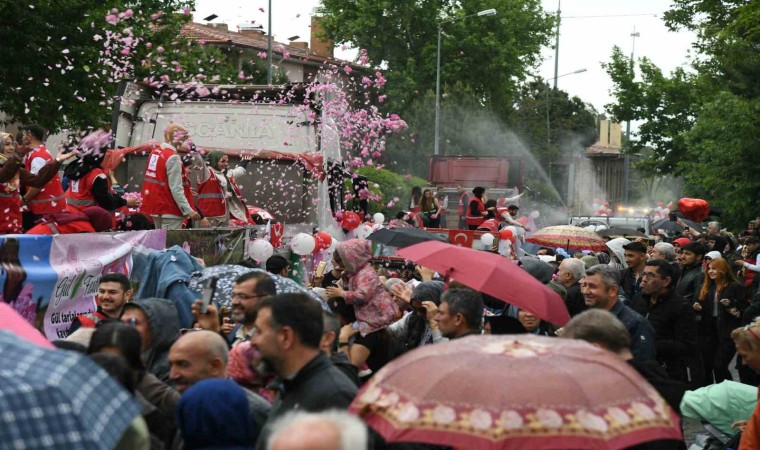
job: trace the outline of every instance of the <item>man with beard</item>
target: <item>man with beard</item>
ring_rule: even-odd
[[[260,299],[276,294],[276,286],[273,278],[266,273],[253,271],[240,275],[235,281],[231,295],[232,319],[237,323],[227,335],[227,340],[231,348],[240,343],[251,339],[255,330],[256,313]],[[213,305],[209,306],[206,314],[200,314],[201,306],[199,300],[192,307],[193,313],[201,328],[219,333],[221,328],[217,310]]]
[[[119,319],[126,303],[130,301],[133,296],[133,292],[129,278],[125,275],[121,273],[111,273],[101,276],[98,287],[98,292],[95,298],[97,307],[96,311],[78,316],[72,323],[68,331],[69,335],[81,327],[92,328],[96,327],[100,321],[110,318],[113,319]]]
[[[304,294],[282,294],[261,299],[255,322],[256,331],[251,340],[253,346],[261,352],[265,367],[277,375],[281,384],[273,404],[269,418],[259,437],[256,448],[266,449],[273,422],[287,413],[296,409],[311,412],[318,412],[330,409],[346,409],[350,404],[357,393],[357,387],[341,370],[334,366],[320,348],[323,332],[322,308],[319,303]]]
[[[693,242],[682,246],[681,249],[679,263],[681,266],[681,275],[675,287],[676,293],[691,304],[698,299],[704,278],[702,267],[702,260],[704,256],[709,250],[705,245],[697,242]]]

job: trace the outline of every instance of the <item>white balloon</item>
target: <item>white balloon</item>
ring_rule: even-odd
[[[535,220],[535,219],[539,218],[540,214],[541,213],[537,210],[533,210],[535,211],[531,211],[529,215],[530,218]]]
[[[373,231],[371,226],[367,224],[361,224],[355,231],[356,238],[361,239],[366,239],[372,232]]]
[[[316,245],[314,238],[310,235],[306,233],[299,233],[293,237],[290,243],[290,247],[293,252],[301,256],[309,255],[314,249]]]
[[[486,247],[490,249],[495,239],[493,235],[489,233],[484,233],[486,234],[481,235],[480,240],[482,244]]]
[[[274,251],[273,247],[269,241],[265,239],[255,239],[249,243],[248,248],[248,256],[256,261],[263,262],[269,259],[273,255]]]
[[[376,224],[383,224],[385,220],[385,216],[381,213],[378,212],[373,215],[373,222]]]

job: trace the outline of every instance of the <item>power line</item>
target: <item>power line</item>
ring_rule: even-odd
[[[648,14],[626,14],[604,15],[600,15],[578,16],[561,16],[561,19],[574,19],[597,18],[623,17],[647,16],[657,17],[657,13],[650,13]]]

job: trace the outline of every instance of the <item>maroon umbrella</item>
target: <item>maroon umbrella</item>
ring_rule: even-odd
[[[496,254],[434,241],[430,241],[397,250],[398,255],[453,279],[471,288],[490,295],[534,314],[538,317],[553,324],[563,326],[571,319],[561,297],[511,261]]]
[[[458,449],[500,450],[540,449],[545,450],[576,449],[616,450],[655,440],[681,440],[679,419],[653,387],[648,383],[627,363],[612,353],[582,341],[529,335],[471,336],[440,344],[421,346],[388,363],[361,389],[350,408],[389,442],[418,442],[449,446]]]

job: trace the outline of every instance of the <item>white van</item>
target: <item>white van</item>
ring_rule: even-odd
[[[303,105],[306,92],[304,85],[291,85],[286,87],[207,85],[200,89],[196,86],[172,85],[155,88],[142,83],[128,82],[120,84],[119,95],[120,101],[116,104],[112,124],[116,148],[134,147],[154,141],[163,142],[163,131],[169,123],[178,123],[187,128],[190,138],[197,147],[205,151],[222,150],[230,157],[230,167],[236,167],[242,154],[253,154],[254,158],[248,166],[247,174],[237,180],[249,205],[257,206],[271,212],[277,220],[291,226],[299,224],[303,228],[316,224],[324,230],[331,222],[326,181],[319,182],[313,171],[307,170],[308,162],[313,162],[325,171],[329,162],[339,162],[341,158],[337,133],[327,125],[323,127],[322,135],[318,136],[314,118],[322,120],[318,99],[310,99],[308,108]],[[117,170],[117,178],[132,192],[139,191],[143,181],[147,155],[130,154]],[[191,182],[196,185],[197,176],[191,172]]]
[[[635,230],[643,227],[645,234],[650,235],[650,221],[648,217],[642,216],[570,216],[569,225],[574,225],[583,228],[591,229],[593,231],[599,231],[611,228],[625,228]]]

